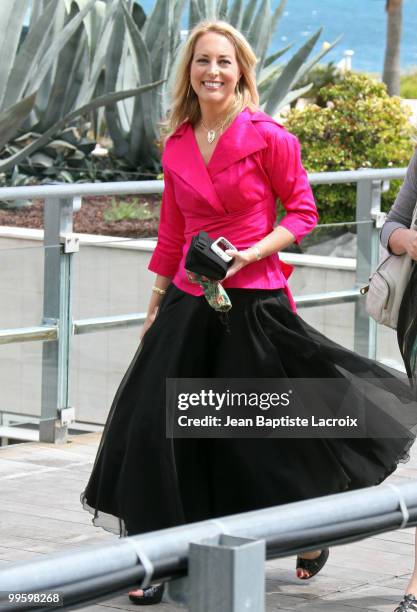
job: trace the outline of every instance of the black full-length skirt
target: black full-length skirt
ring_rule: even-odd
[[[413,436],[385,438],[222,438],[174,439],[166,437],[165,378],[322,378],[341,377],[374,379],[376,391],[384,393],[384,381],[394,377],[387,369],[338,345],[312,328],[293,312],[283,290],[228,289],[233,306],[229,314],[229,328],[225,326],[204,298],[187,294],[170,284],[155,321],[144,337],[118,389],[109,414],[90,479],[81,497],[84,508],[92,513],[95,524],[120,535],[135,534],[353,489],[378,484],[394,471],[398,463],[407,459]],[[408,383],[398,382],[398,390],[407,402]]]

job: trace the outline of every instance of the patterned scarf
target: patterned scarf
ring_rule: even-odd
[[[204,292],[204,296],[211,307],[215,310],[221,313],[226,313],[232,308],[232,304],[227,293],[219,281],[211,280],[202,275],[186,270],[186,273],[189,281],[200,285]]]

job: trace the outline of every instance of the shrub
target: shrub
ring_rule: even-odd
[[[324,108],[314,105],[307,106],[302,110],[292,109],[286,116],[286,127],[300,139],[304,166],[310,172],[353,170],[369,168],[403,167],[407,165],[413,150],[412,138],[416,131],[409,122],[409,111],[401,107],[399,98],[388,96],[385,85],[374,80],[363,74],[346,73],[341,83],[322,88],[319,93],[326,104]],[[321,218],[321,223],[325,223],[355,220],[356,198],[356,185],[339,184],[314,186],[313,188]],[[383,194],[383,209],[387,209],[392,203],[402,181],[392,181],[388,192]]]
[[[417,72],[415,69],[413,72],[409,72],[401,76],[400,94],[402,98],[411,99],[417,99]]]

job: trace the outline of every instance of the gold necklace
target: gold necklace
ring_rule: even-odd
[[[201,123],[203,127],[207,132],[207,140],[209,144],[213,143],[217,136],[218,131],[222,132],[229,118],[227,117],[223,122],[214,128],[211,129],[207,127],[204,123],[202,119],[201,118]]]

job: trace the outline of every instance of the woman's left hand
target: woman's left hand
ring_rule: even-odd
[[[231,256],[234,260],[227,273],[223,281],[231,277],[244,267],[249,264],[256,260],[256,255],[251,249],[247,249],[242,251],[237,251],[229,249],[225,251],[227,255]]]

